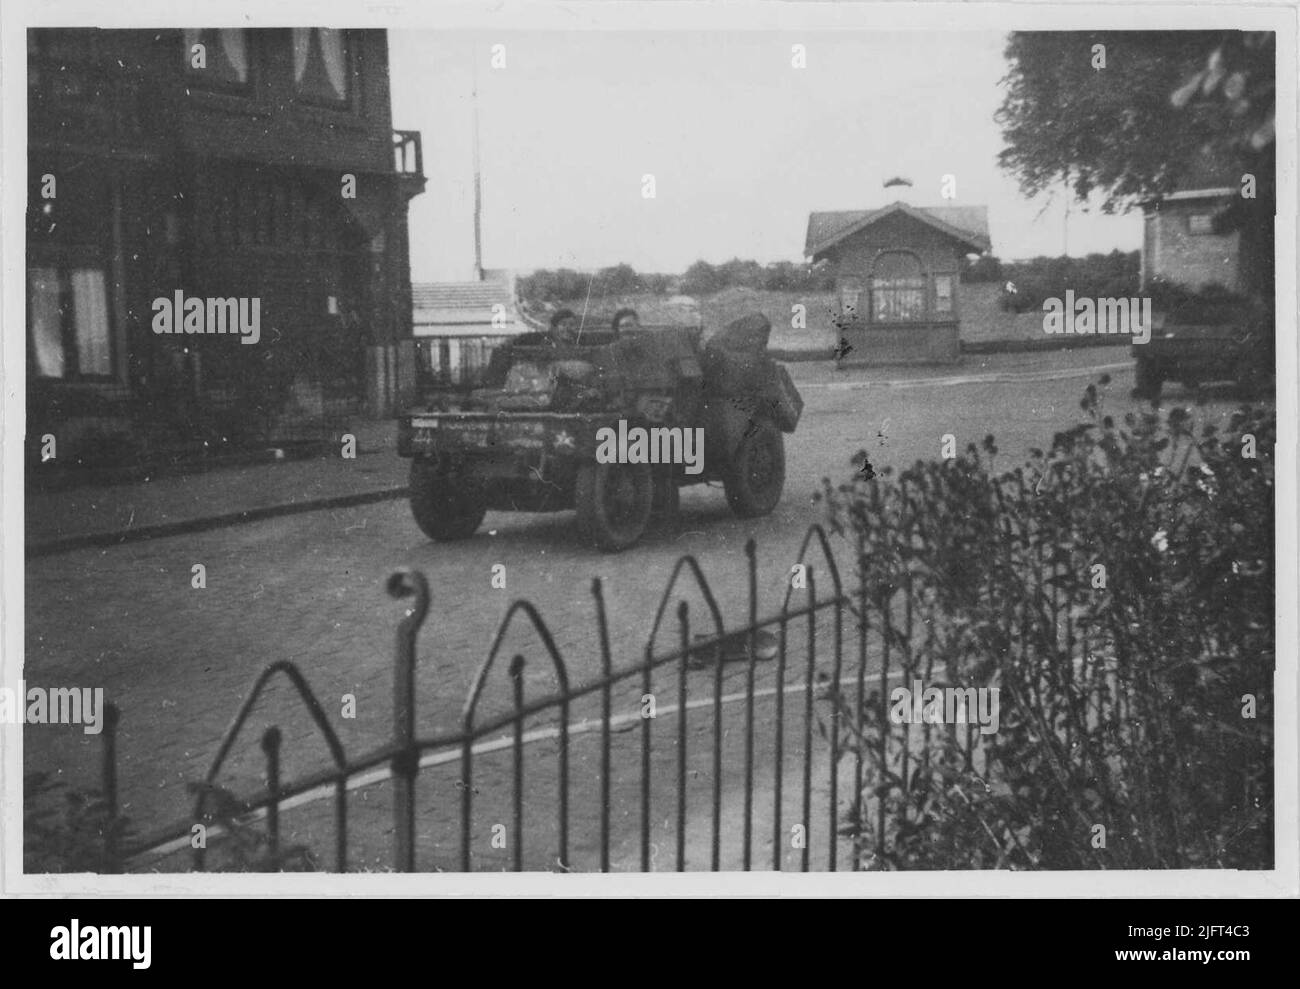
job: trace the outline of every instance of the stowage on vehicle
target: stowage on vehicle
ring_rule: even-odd
[[[638,542],[654,513],[675,514],[680,486],[720,480],[733,513],[745,518],[770,513],[780,499],[785,479],[783,434],[795,431],[804,405],[785,368],[766,353],[771,326],[766,317],[756,314],[737,319],[703,345],[699,328],[651,328],[581,334],[577,340],[541,333],[522,335],[494,351],[482,386],[467,392],[430,391],[399,419],[398,452],[410,460],[410,503],[417,524],[434,541],[462,539],[474,534],[488,510],[539,512],[575,509],[580,532],[603,550],[621,550]]]

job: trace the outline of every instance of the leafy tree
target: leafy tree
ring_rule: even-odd
[[[763,270],[762,287],[769,290],[778,291],[786,291],[799,289],[803,276],[800,267],[791,262],[781,261],[767,265]]]
[[[673,276],[659,273],[652,274],[643,274],[639,276],[641,281],[643,291],[657,295],[670,295],[673,280]]]
[[[1140,252],[1123,252],[1116,250],[1106,254],[1095,253],[1082,257],[1037,257],[1026,261],[998,262],[999,280],[1012,283],[1016,290],[1004,298],[1004,308],[1022,312],[1041,309],[1043,300],[1050,297],[1063,298],[1066,289],[1072,289],[1078,295],[1099,298],[1131,297],[1138,294],[1140,279]]]
[[[1000,282],[1004,280],[1002,262],[995,256],[986,253],[973,260],[968,257],[962,257],[960,265],[961,280],[968,283],[991,282]]]
[[[634,294],[641,291],[641,282],[635,270],[629,264],[623,263],[618,265],[601,269],[596,276],[596,294],[607,296],[621,296]]]
[[[709,295],[729,287],[743,287],[758,290],[793,292],[826,292],[834,289],[834,270],[827,264],[809,265],[788,261],[780,261],[762,265],[753,260],[734,258],[718,266],[703,260],[693,263],[682,276],[659,273],[638,273],[630,265],[622,264],[602,269],[593,275],[566,269],[539,269],[519,280],[518,287],[521,298],[534,305],[568,303],[583,300],[589,294],[595,299],[644,293],[659,295],[682,293],[699,297]]]
[[[719,267],[719,273],[724,285],[757,289],[763,287],[764,281],[764,270],[756,261],[734,258]]]
[[[700,260],[691,265],[684,274],[682,288],[685,294],[696,296],[706,295],[717,291],[726,285],[721,278],[718,270],[706,261]]]
[[[1011,35],[1005,52],[1010,64],[1005,99],[997,115],[1007,147],[998,156],[1001,165],[1019,178],[1022,190],[1032,196],[1063,181],[1081,202],[1100,192],[1106,212],[1126,211],[1145,199],[1171,191],[1180,179],[1207,165],[1229,176],[1254,175],[1255,198],[1242,198],[1221,218],[1224,228],[1242,232],[1242,266],[1258,295],[1272,297],[1272,226],[1275,209],[1275,37],[1265,32],[1176,31],[1172,32],[1018,32]],[[1099,62],[1097,45],[1104,46],[1104,67]]]
[[[533,303],[566,302],[581,298],[585,296],[593,276],[566,268],[555,270],[540,269],[519,281],[518,290],[521,297]]]

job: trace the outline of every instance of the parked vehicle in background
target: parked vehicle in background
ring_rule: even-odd
[[[1164,319],[1146,344],[1132,344],[1131,350],[1136,362],[1135,397],[1159,398],[1164,382],[1173,381],[1192,389],[1211,382],[1230,381],[1250,397],[1270,387],[1275,374],[1275,331],[1271,307],[1224,292],[1184,296],[1168,308]]]

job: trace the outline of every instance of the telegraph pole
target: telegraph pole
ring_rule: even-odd
[[[481,233],[481,209],[482,203],[479,116],[477,97],[477,53],[472,62],[472,96],[473,136],[473,199],[474,251],[474,280],[483,281]]]

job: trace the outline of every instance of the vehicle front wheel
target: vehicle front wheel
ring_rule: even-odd
[[[473,535],[485,517],[486,509],[473,486],[451,473],[440,469],[428,458],[416,457],[412,459],[409,478],[409,499],[413,515],[420,529],[430,538],[437,541],[451,541],[465,539]]]
[[[579,529],[596,546],[607,551],[620,551],[636,543],[646,530],[652,511],[654,483],[649,465],[641,464],[583,464],[579,469],[575,483],[575,504]]]
[[[744,518],[761,516],[770,513],[779,501],[784,487],[785,469],[783,435],[776,425],[766,420],[751,421],[723,474],[724,488],[729,505],[736,516]]]

